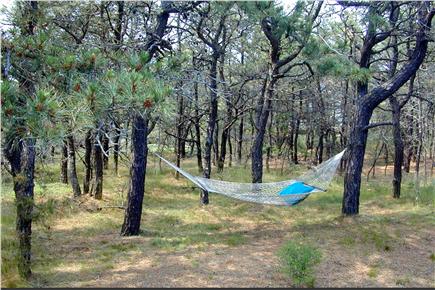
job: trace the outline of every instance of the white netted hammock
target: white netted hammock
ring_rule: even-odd
[[[326,161],[315,167],[296,179],[284,181],[267,183],[243,183],[223,181],[214,179],[209,179],[198,176],[194,176],[180,168],[156,153],[153,153],[171,167],[202,189],[209,192],[216,193],[244,201],[264,204],[279,205],[294,205],[302,201],[312,193],[317,192],[325,192],[335,174],[337,168],[343,155],[345,150],[339,153]]]

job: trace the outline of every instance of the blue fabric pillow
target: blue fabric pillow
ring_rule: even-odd
[[[308,193],[314,190],[315,188],[298,181],[290,185],[285,188],[280,192],[279,193],[280,196],[283,196],[283,198],[287,204],[291,205],[295,205],[299,203],[309,196],[307,195],[301,197],[295,196],[291,196],[294,195]]]
[[[298,182],[293,183],[285,188],[280,192],[279,191],[279,195],[283,195],[300,194],[307,193],[313,191],[315,188],[298,181]]]

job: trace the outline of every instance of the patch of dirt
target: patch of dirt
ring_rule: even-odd
[[[277,262],[274,254],[279,246],[279,241],[268,242],[259,241],[254,243],[237,248],[218,247],[214,246],[205,251],[197,252],[192,249],[171,254],[165,253],[150,253],[137,256],[135,263],[118,263],[114,269],[91,281],[87,281],[83,286],[114,287],[279,287],[285,287],[289,285],[289,281],[280,276],[277,270]]]
[[[250,229],[246,234],[249,242],[243,246],[233,247],[213,245],[206,249],[189,248],[181,251],[168,252],[152,248],[144,248],[128,254],[128,257],[119,256],[115,259],[113,268],[95,274],[89,269],[74,269],[67,265],[61,269],[63,273],[77,275],[78,279],[67,285],[71,287],[291,287],[291,280],[280,273],[276,252],[283,243],[292,238],[293,234],[289,228],[274,229],[264,226],[256,229]],[[435,237],[433,229],[421,228],[417,234],[403,225],[397,225],[404,234],[402,238],[393,244],[390,250],[378,249],[372,244],[359,241],[351,245],[340,244],[340,238],[345,237],[351,227],[356,226],[354,221],[336,219],[331,228],[323,229],[319,226],[306,229],[305,234],[318,241],[314,243],[322,251],[322,259],[315,272],[316,287],[434,287],[434,262],[429,258],[435,247]],[[131,243],[145,247],[149,244],[150,237],[135,237],[123,238],[116,234],[97,235],[84,244],[72,243],[61,247],[63,252],[73,253],[79,249],[81,253],[96,244],[126,244]],[[72,253],[69,258],[73,258]]]

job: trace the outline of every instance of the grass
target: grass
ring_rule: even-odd
[[[287,243],[282,246],[278,253],[279,258],[282,266],[281,270],[292,279],[293,284],[298,287],[303,286],[314,287],[315,280],[314,271],[313,267],[320,262],[321,253],[317,249],[310,245],[305,244],[301,242],[288,241]]]
[[[5,175],[2,179],[1,210],[2,287],[21,287],[38,286],[71,287],[87,285],[98,275],[116,268],[118,263],[135,264],[138,256],[160,252],[165,254],[206,253],[212,248],[219,253],[261,240],[289,240],[278,255],[281,261],[287,261],[287,271],[295,284],[314,285],[319,254],[335,243],[350,249],[363,246],[370,252],[384,253],[393,251],[403,243],[404,233],[411,229],[416,234],[435,225],[433,214],[433,199],[434,185],[421,184],[419,192],[415,190],[412,179],[405,179],[401,199],[397,200],[391,197],[391,180],[383,175],[363,182],[361,193],[361,216],[350,221],[341,218],[342,178],[337,176],[327,193],[313,195],[295,207],[278,207],[245,203],[214,194],[210,195],[210,205],[204,208],[199,205],[199,193],[185,178],[175,179],[173,171],[162,165],[161,172],[154,160],[150,159],[147,175],[142,220],[142,233],[139,237],[123,238],[118,235],[123,219],[123,210],[114,208],[98,209],[105,206],[124,205],[128,186],[128,168],[122,165],[117,176],[110,170],[105,171],[103,201],[96,201],[88,197],[73,199],[70,187],[58,182],[58,160],[47,161],[45,166],[38,165],[36,174],[35,197],[35,215],[32,240],[34,277],[29,281],[24,281],[18,276],[16,266],[15,207],[11,179]],[[306,170],[304,165],[293,165],[281,171],[280,166],[272,167],[264,176],[264,182],[283,180],[293,177]],[[249,168],[234,166],[212,176],[218,179],[250,182]],[[192,173],[197,173],[194,160],[185,160],[182,166]],[[193,268],[200,268],[199,260],[193,259],[191,263]],[[79,179],[82,180],[83,168],[78,162]],[[432,252],[429,260],[435,260]],[[159,263],[153,259],[151,263]]]

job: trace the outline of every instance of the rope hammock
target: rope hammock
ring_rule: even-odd
[[[311,193],[318,192],[325,192],[335,174],[336,170],[345,151],[344,150],[316,167],[310,170],[298,178],[294,180],[266,183],[243,183],[231,182],[205,178],[198,176],[194,176],[175,165],[158,154],[153,153],[171,167],[188,179],[200,188],[206,191],[220,194],[244,201],[264,204],[277,205],[295,205],[307,198]]]

